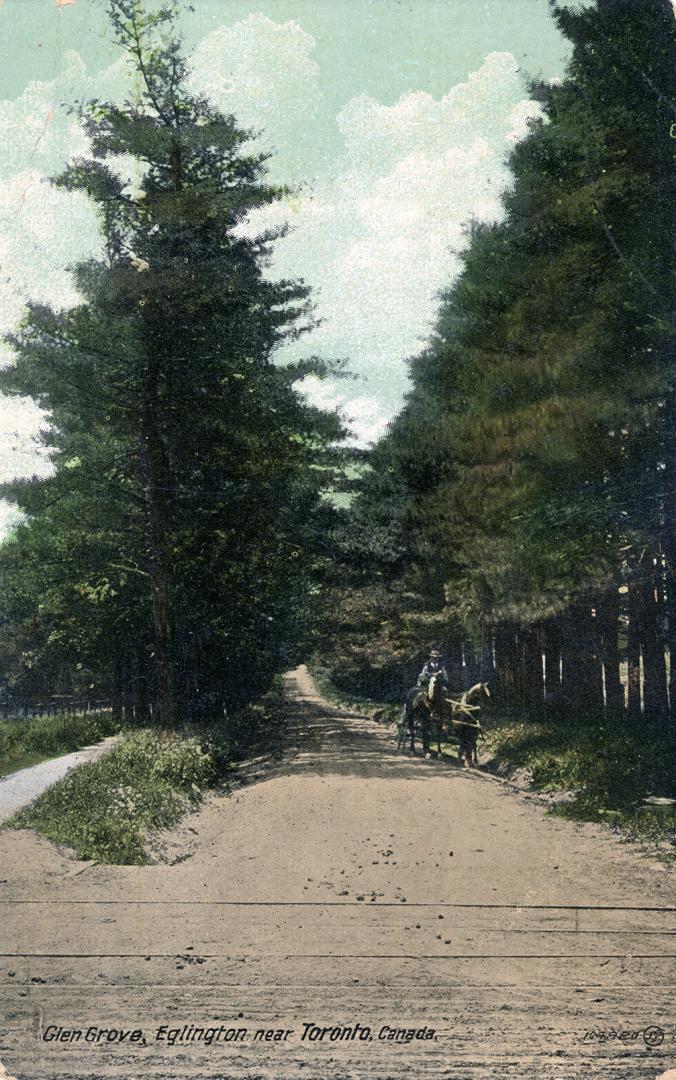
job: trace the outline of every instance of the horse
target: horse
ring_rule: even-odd
[[[412,688],[407,695],[398,726],[397,749],[401,749],[408,734],[411,751],[415,753],[415,733],[416,723],[420,727],[422,739],[423,753],[430,754],[430,736],[433,723],[435,727],[438,752],[441,753],[440,735],[443,722],[442,717],[447,700],[444,694],[444,684],[440,673],[435,673],[430,679],[428,687],[418,686]]]
[[[451,722],[457,734],[459,742],[459,757],[465,769],[478,764],[477,742],[479,734],[482,730],[478,717],[474,720],[472,714],[478,711],[481,707],[476,700],[483,697],[490,698],[490,690],[487,684],[483,682],[479,682],[463,693],[459,701],[449,699],[451,707]]]
[[[397,750],[401,750],[408,736],[411,752],[415,753],[415,729],[417,724],[422,730],[423,749],[429,751],[429,705],[425,687],[415,686],[407,694],[401,713],[397,731]]]

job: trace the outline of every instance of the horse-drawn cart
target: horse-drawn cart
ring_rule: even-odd
[[[478,764],[477,741],[482,729],[476,713],[481,709],[476,698],[490,697],[490,690],[485,683],[477,683],[457,699],[446,696],[441,680],[433,676],[427,689],[418,686],[409,692],[398,721],[395,739],[397,750],[401,750],[409,739],[411,751],[415,752],[415,737],[420,736],[424,753],[430,754],[430,737],[434,729],[439,755],[441,751],[442,734],[445,739],[455,736],[458,742],[458,754],[465,768]]]

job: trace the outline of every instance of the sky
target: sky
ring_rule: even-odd
[[[287,222],[292,228],[276,245],[270,275],[301,277],[312,287],[320,326],[280,353],[280,360],[315,354],[346,361],[357,378],[348,382],[306,380],[301,389],[315,404],[341,408],[359,442],[376,440],[401,404],[407,383],[406,359],[420,350],[434,322],[439,293],[456,275],[470,220],[495,221],[501,214],[500,195],[510,180],[504,157],[539,109],[528,97],[528,78],[556,79],[562,76],[570,49],[550,18],[547,0],[192,0],[192,9],[179,17],[194,88],[257,133],[256,144],[272,151],[271,178],[292,187],[290,197],[258,214],[248,227]],[[94,97],[122,100],[130,87],[130,70],[108,31],[105,0],[0,0],[0,335],[19,325],[27,299],[65,306],[78,300],[67,267],[99,249],[94,212],[83,195],[56,191],[47,181],[70,157],[86,151],[86,142],[67,105]],[[46,473],[50,463],[36,441],[42,417],[30,401],[0,398],[0,479]],[[12,520],[12,509],[0,503],[0,534]],[[0,364],[12,360],[8,346],[0,344]]]

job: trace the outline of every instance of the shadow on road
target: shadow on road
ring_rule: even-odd
[[[426,759],[419,746],[415,756],[408,749],[398,752],[395,746],[393,730],[357,714],[349,713],[324,701],[313,688],[309,691],[306,676],[300,683],[294,674],[287,677],[285,719],[280,743],[273,753],[242,764],[238,770],[239,779],[246,784],[258,782],[282,775],[332,775],[357,776],[366,779],[430,780],[430,769],[441,770],[448,777],[464,781],[472,774],[460,769],[457,758],[450,756]]]

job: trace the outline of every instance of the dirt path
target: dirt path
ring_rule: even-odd
[[[0,980],[4,1013],[0,1020],[0,1060],[18,1080],[137,1079],[397,1080],[403,1076],[471,1080],[651,1080],[675,1065],[673,876],[662,866],[642,858],[599,828],[546,818],[542,806],[481,775],[395,753],[389,731],[322,703],[303,667],[288,677],[288,747],[283,759],[249,763],[230,795],[214,796],[163,844],[174,864],[137,868],[86,867],[31,834],[0,832]],[[143,1032],[112,1041],[88,1029]],[[83,1032],[79,1039],[48,1040],[58,1028]],[[430,1033],[432,1037],[388,1038],[396,1030]]]
[[[111,749],[117,740],[117,736],[111,736],[92,746],[85,747],[77,751],[44,761],[0,778],[0,823],[6,821],[20,809],[28,805],[50,786],[62,778],[75,767],[98,759]]]

